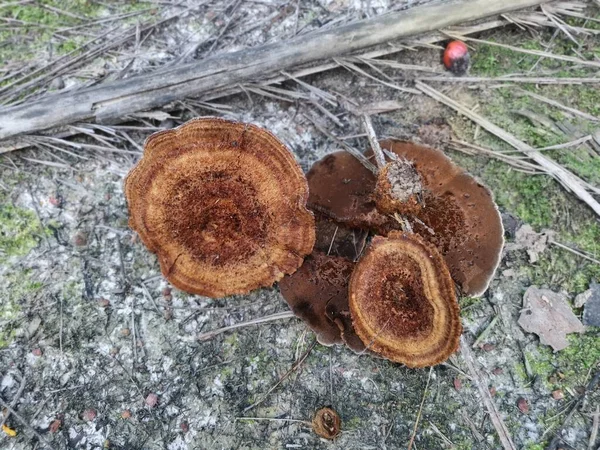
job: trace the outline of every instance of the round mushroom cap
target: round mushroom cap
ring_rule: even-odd
[[[150,251],[157,253],[162,273],[175,286],[185,291],[215,298],[229,295],[246,293],[258,287],[270,286],[288,273],[294,272],[302,263],[303,257],[311,252],[315,241],[314,217],[306,208],[308,188],[303,172],[286,146],[268,131],[253,125],[211,117],[192,120],[175,129],[152,134],[145,143],[143,157],[125,179],[125,192],[130,213],[129,223]]]
[[[349,302],[354,329],[367,348],[393,361],[402,363],[409,367],[421,367],[434,365],[444,361],[457,350],[462,329],[459,314],[459,309],[452,280],[443,258],[434,246],[426,242],[417,235],[392,231],[387,238],[375,236],[365,254],[357,264],[351,278],[349,289]]]
[[[432,148],[396,140],[386,140],[380,142],[381,147],[412,163],[420,176],[423,187],[422,207],[414,216],[420,220],[411,221],[413,231],[435,246],[442,254],[453,278],[464,294],[478,296],[485,292],[499,264],[504,242],[504,231],[500,214],[490,191],[453,162],[442,152]]]
[[[356,352],[364,351],[364,346],[354,331],[350,314],[348,302],[348,287],[351,275],[355,265],[351,260],[342,257],[328,255],[319,251],[314,251],[305,260],[302,266],[294,273],[283,278],[279,284],[282,295],[296,316],[302,319],[315,333],[320,344],[329,345],[345,343]]]

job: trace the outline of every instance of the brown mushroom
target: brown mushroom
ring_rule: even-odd
[[[414,232],[435,245],[442,254],[453,278],[464,294],[476,296],[484,293],[499,263],[504,240],[502,222],[490,191],[465,172],[441,152],[432,148],[396,140],[386,140],[379,143],[383,149],[396,154],[402,163],[400,167],[389,164],[380,173],[379,180],[354,157],[344,152],[333,153],[316,162],[307,175],[310,191],[308,206],[331,218],[338,223],[370,230],[378,234],[387,235],[390,231],[401,229],[402,225],[393,213],[406,214]],[[394,197],[390,195],[397,181],[401,183]],[[405,204],[399,200],[403,192],[408,193]],[[418,175],[420,187],[413,172],[413,168]]]
[[[303,265],[294,273],[283,278],[279,284],[282,295],[292,310],[294,314],[306,322],[315,333],[319,342],[324,345],[328,345],[345,343],[356,352],[364,351],[364,346],[353,330],[348,303],[348,287],[351,275],[355,265],[351,260],[342,257],[328,255],[319,251],[314,251],[305,260]]]
[[[163,274],[173,285],[188,292],[214,297],[245,293],[256,288],[271,285],[285,274],[294,272],[302,263],[303,257],[311,252],[315,240],[314,217],[305,207],[308,194],[307,182],[291,152],[271,133],[254,125],[209,117],[192,120],[175,129],[152,134],[145,143],[143,159],[130,172],[125,182],[125,192],[130,213],[130,225],[149,249],[157,254]]]
[[[315,212],[316,239],[314,248],[329,255],[343,257],[353,261],[357,261],[365,246],[368,232],[357,228],[349,228],[332,220],[319,212]]]
[[[454,280],[460,287],[464,294],[476,296],[486,291],[499,263],[504,241],[504,232],[500,214],[489,190],[455,164],[439,150],[406,142],[394,140],[385,140],[380,143],[382,148],[396,154],[398,157],[412,162],[421,179],[424,193],[422,199],[423,207],[415,215],[417,220],[411,221],[413,231],[436,246],[443,256]]]
[[[339,224],[343,224],[351,228],[374,229],[393,229],[393,220],[382,214],[376,210],[373,194],[376,186],[376,179],[372,172],[367,169],[352,155],[343,151],[339,151],[328,155],[315,163],[307,174],[309,193],[308,205],[312,210],[320,212],[329,217]]]
[[[411,162],[403,159],[398,159],[389,162],[381,169],[377,177],[377,181],[374,193],[374,197],[378,211],[383,213],[390,214],[398,213],[403,214],[418,214],[422,208],[423,185],[419,174]]]
[[[434,246],[426,242],[417,235],[392,231],[387,238],[375,236],[368,249],[356,266],[351,278],[349,290],[349,302],[354,329],[367,348],[393,361],[399,362],[411,367],[421,367],[435,365],[445,360],[458,348],[459,338],[462,331],[459,314],[459,309],[452,280],[442,257]]]
[[[323,407],[316,412],[312,422],[313,431],[322,438],[333,440],[341,433],[341,419],[336,411],[329,407]]]

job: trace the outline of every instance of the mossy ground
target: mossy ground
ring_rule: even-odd
[[[127,229],[127,211],[122,192],[123,177],[138,156],[122,154],[98,154],[70,149],[88,160],[61,154],[71,169],[50,168],[21,160],[0,166],[0,175],[5,191],[0,210],[0,258],[7,257],[0,280],[4,296],[0,315],[0,376],[8,388],[0,392],[4,399],[11,400],[23,374],[28,382],[17,409],[39,433],[59,448],[261,448],[404,448],[408,443],[424,394],[425,399],[415,443],[418,449],[487,449],[501,446],[473,383],[465,376],[460,356],[432,370],[428,389],[429,370],[412,370],[366,355],[358,356],[344,348],[316,346],[301,366],[266,395],[315,339],[300,321],[294,320],[241,329],[201,343],[195,339],[197,333],[287,309],[276,288],[261,290],[247,296],[215,301],[174,291],[169,299],[162,294],[165,286],[155,259]],[[567,292],[571,297],[587,289],[590,279],[600,280],[600,267],[552,245],[534,265],[519,251],[509,253],[484,298],[463,298],[461,304],[466,336],[473,341],[497,314],[501,318],[482,343],[488,347],[472,349],[496,392],[494,399],[519,448],[541,450],[564,421],[566,408],[600,361],[600,339],[595,328],[569,338],[570,347],[556,354],[517,326],[523,292],[531,283]],[[536,227],[555,230],[559,241],[600,257],[600,227],[596,216],[548,176],[520,173],[497,161],[451,153],[452,157],[491,188],[502,211]],[[394,99],[406,103],[406,110],[376,116],[374,120],[380,133],[415,138],[414,125],[436,117],[446,117],[459,137],[473,141],[476,127],[423,96],[409,98],[343,71],[325,73],[307,81],[332,92],[346,86],[344,94],[364,102]],[[556,121],[566,121],[586,134],[597,130],[597,124],[578,119],[519,94],[513,87],[450,90],[449,95],[470,98],[484,116],[537,148],[573,140],[515,113],[526,108]],[[291,145],[304,167],[336,148],[298,114],[298,106],[239,96],[224,99],[243,119],[266,126]],[[51,13],[40,2],[0,9],[2,16],[45,25],[29,30],[42,40],[34,45],[27,36],[2,29],[0,38],[14,43],[0,48],[0,58],[36,58],[50,46],[55,53],[68,52],[83,41],[56,37],[57,28],[76,25],[78,20]],[[529,71],[538,58],[474,43],[472,75],[492,76]],[[521,86],[593,115],[600,115],[600,93],[593,86]],[[310,420],[317,407],[332,404],[343,418],[343,436],[334,444],[318,440],[305,425],[284,419]],[[546,154],[591,183],[600,184],[598,157],[583,146]],[[541,49],[552,35],[545,32],[534,38],[516,29],[506,28],[482,37],[526,48]],[[54,2],[46,3],[85,17],[105,17],[106,5],[94,2]],[[543,59],[535,71],[554,71],[553,76],[588,76],[590,71]],[[438,66],[439,54],[433,49],[398,54],[398,60]],[[0,444],[29,449],[35,440],[17,421],[9,422],[19,433],[15,440],[0,435]],[[580,415],[566,426],[574,433],[573,447],[585,442],[591,421]],[[505,144],[480,131],[477,143],[496,149],[510,150]],[[551,51],[572,55],[572,43],[559,33]],[[597,38],[582,37],[584,57],[599,53]],[[338,134],[354,135],[362,129],[340,111],[347,128]],[[149,392],[160,395],[157,408],[145,406],[144,399]],[[520,396],[528,399],[531,411],[525,415],[516,406]],[[81,413],[92,407],[98,419],[86,422]],[[59,433],[50,433],[49,424],[58,417],[62,423]],[[148,133],[131,131],[131,138],[140,145]],[[564,400],[552,400],[551,390],[564,390]],[[138,150],[126,140],[120,140],[119,149]],[[85,245],[76,245],[73,236],[85,233]],[[501,273],[510,265],[516,275],[507,278]],[[311,20],[318,14],[307,10],[300,16]],[[132,411],[132,419],[120,418],[125,408]],[[130,8],[146,8],[147,3],[133,3]],[[21,153],[35,158],[35,149]],[[263,399],[254,409],[245,409]],[[41,356],[31,354],[39,347]]]

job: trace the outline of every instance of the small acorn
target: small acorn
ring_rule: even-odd
[[[468,48],[464,42],[455,40],[448,43],[444,52],[443,59],[444,66],[449,70],[456,75],[464,75],[469,67],[470,59]]]

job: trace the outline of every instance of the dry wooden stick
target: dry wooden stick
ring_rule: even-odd
[[[541,4],[546,0],[504,0],[500,2],[491,2],[487,0],[458,0],[450,2],[435,3],[398,12],[379,16],[334,28],[321,30],[285,41],[218,55],[189,64],[156,71],[152,73],[104,84],[100,86],[46,97],[32,103],[0,110],[0,140],[19,135],[90,119],[98,121],[117,119],[132,113],[164,105],[189,96],[195,96],[221,88],[235,85],[253,78],[264,77],[266,73],[277,73],[288,68],[338,56],[403,37],[440,29],[459,23]]]
[[[460,347],[460,351],[469,373],[472,379],[476,384],[483,402],[487,410],[493,425],[497,432],[504,449],[507,450],[516,450],[516,449],[509,432],[494,403],[488,387],[488,376],[478,369],[473,355],[467,342],[464,336],[461,336]]]
[[[516,149],[524,153],[542,167],[546,172],[557,180],[566,188],[571,191],[583,201],[588,204],[596,214],[600,216],[600,205],[576,176],[529,145],[521,141],[511,134],[490,122],[485,118],[476,113],[431,87],[421,82],[417,81],[415,85],[417,88],[434,99],[445,104],[473,121],[489,132],[506,142]]]
[[[239,328],[242,328],[251,325],[255,325],[272,321],[291,318],[295,317],[291,311],[284,311],[259,318],[239,323],[203,333],[199,334],[196,338],[200,341],[204,341],[212,338],[215,336],[224,332]]]
[[[438,32],[428,33],[411,40],[409,45],[390,45],[380,49],[369,51],[356,56],[359,58],[364,58],[370,60],[384,56],[391,55],[409,49],[415,49],[416,46],[432,44],[447,39],[447,32]],[[329,62],[297,69],[291,74],[283,74],[265,79],[259,84],[262,86],[280,83],[288,79],[296,79],[331,70],[340,66],[334,62]],[[504,26],[510,22],[505,19],[494,19],[471,25],[457,27],[453,27],[451,31],[463,35],[474,34]],[[543,84],[571,84],[600,83],[600,78],[566,78],[562,79],[552,78],[528,78],[522,80],[510,77],[513,82],[527,82]],[[239,83],[233,86],[214,90],[202,96],[202,100],[209,101],[244,92],[243,86]],[[28,147],[30,145],[28,139],[16,138],[0,143],[0,154]],[[67,130],[51,130],[53,136],[63,138],[77,134],[77,129],[72,126]],[[466,77],[433,77],[441,81],[464,81]],[[478,78],[471,81],[502,81],[502,76],[498,78]],[[519,17],[524,20],[540,13],[519,13]],[[116,118],[113,122],[121,121],[125,118]],[[431,78],[420,78],[425,81]],[[564,4],[560,1],[559,5]]]
[[[385,160],[385,156],[380,146],[374,129],[369,115],[363,114],[361,118],[367,137],[373,151],[378,169],[382,169],[386,164]]]
[[[413,429],[410,440],[408,446],[408,450],[411,450],[414,443],[419,422],[421,417],[422,411],[427,393],[431,377],[433,371],[433,367],[430,368],[425,388],[424,387],[423,395]]]

